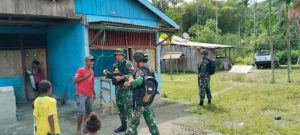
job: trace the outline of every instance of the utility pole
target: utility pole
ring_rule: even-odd
[[[197,13],[196,11],[197,15],[197,23],[198,25],[200,21],[199,16],[199,1],[197,0],[196,3],[197,1],[196,5],[197,3]]]
[[[286,38],[288,50],[287,52],[288,54],[288,81],[290,84],[291,80],[291,75],[290,77],[291,69],[291,52],[290,37],[290,27],[289,25],[290,23],[288,15],[289,8],[289,4],[290,3],[286,2]]]
[[[218,1],[220,0],[216,0],[216,26],[215,30],[218,35],[218,30],[217,32],[218,28],[218,7],[219,9],[218,5]]]
[[[254,31],[255,36],[256,34],[256,0],[254,0],[254,25],[253,27]]]
[[[271,1],[273,0],[269,0],[269,43],[271,54],[271,60],[272,76],[272,83],[275,83],[275,79],[274,64],[274,51],[272,39],[272,5]]]

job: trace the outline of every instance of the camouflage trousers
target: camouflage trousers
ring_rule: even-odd
[[[131,114],[132,110],[132,92],[130,88],[126,89],[124,89],[121,87],[116,87],[116,105],[119,112],[120,121],[121,120],[127,121],[129,118]]]
[[[159,133],[157,125],[154,119],[154,114],[153,109],[151,105],[143,107],[137,107],[134,109],[134,113],[132,117],[130,119],[129,126],[125,134],[126,135],[136,135],[138,134],[137,129],[140,123],[140,117],[143,115],[144,118],[151,134],[153,135],[157,135],[161,134]]]
[[[212,98],[212,97],[210,89],[210,76],[203,76],[205,77],[200,77],[200,81],[199,92],[200,100],[204,100],[205,98],[205,94],[209,100],[210,99]]]

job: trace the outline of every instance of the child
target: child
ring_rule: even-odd
[[[60,129],[58,123],[57,110],[56,103],[56,99],[50,97],[52,93],[52,87],[50,82],[46,80],[42,80],[39,84],[39,89],[41,93],[38,98],[35,99],[34,104],[34,109],[33,113],[35,121],[36,128],[35,129],[35,135],[60,135]]]
[[[101,123],[99,119],[96,114],[92,113],[89,115],[89,117],[86,122],[86,128],[88,131],[90,135],[96,135],[97,133],[97,131],[99,131],[101,127]]]

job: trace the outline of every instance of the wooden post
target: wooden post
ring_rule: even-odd
[[[184,69],[184,73],[186,73],[186,69],[188,68],[188,65],[186,56],[184,56],[184,60],[186,64],[185,65],[186,67]]]
[[[164,73],[166,73],[166,66],[165,68],[166,64],[165,66],[165,61],[166,60],[162,59],[162,68],[163,66],[162,71]]]
[[[114,105],[113,101],[112,90],[112,81],[109,81],[109,86],[111,90],[110,95],[110,113],[113,114]]]
[[[179,73],[178,70],[178,58],[176,61],[176,65],[177,75]]]
[[[231,62],[231,48],[229,48],[229,59]]]
[[[101,98],[103,98],[102,94],[103,96],[103,94],[101,90],[101,86],[104,84],[102,83],[104,82],[100,81],[100,88],[99,101],[100,102],[99,105],[101,109],[104,103],[101,102],[105,100]]]
[[[173,71],[172,58],[172,47],[173,46],[169,45],[170,51],[170,55],[169,64],[170,76],[170,80],[173,80]]]
[[[272,83],[275,83],[275,78],[274,63],[274,50],[272,38],[272,7],[271,0],[269,0],[269,43],[271,54],[271,60],[272,76]]]
[[[112,80],[110,79],[103,78],[99,77],[101,78],[94,78],[100,81],[100,87],[99,104],[100,108],[103,108],[104,109],[102,115],[100,116],[104,116],[107,111],[109,111],[110,114],[113,114],[114,110],[114,102],[112,92]],[[109,96],[109,100],[106,104],[104,100],[103,94],[108,94]],[[104,84],[103,82],[109,83],[109,88],[105,88],[103,85]]]
[[[27,81],[26,75],[25,60],[24,46],[23,41],[23,35],[20,34],[19,37],[20,43],[20,47],[21,51],[19,52],[21,52],[22,66],[22,70],[24,78],[24,86],[25,86],[24,88],[27,101],[29,100],[29,95],[27,89],[27,84],[26,79]]]

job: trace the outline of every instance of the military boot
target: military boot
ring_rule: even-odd
[[[201,108],[202,106],[203,108],[204,101],[202,100],[201,99],[199,104]]]
[[[211,99],[208,99],[208,103],[210,106],[211,102]]]
[[[127,129],[127,121],[123,120],[121,122],[121,126],[113,131],[116,132],[114,133],[125,132]]]

